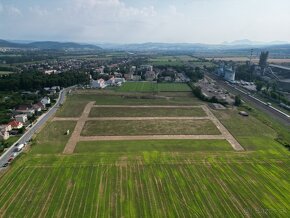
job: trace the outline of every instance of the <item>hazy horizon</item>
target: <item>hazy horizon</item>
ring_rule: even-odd
[[[12,40],[47,41],[58,41],[88,43],[100,44],[105,43],[123,44],[152,42],[165,43],[191,43],[218,44],[246,39],[265,43],[279,41],[290,42],[290,29],[286,27],[290,20],[290,2],[286,0],[246,0],[242,1],[236,0],[154,0],[141,1],[125,0],[61,0],[57,1],[31,0],[24,1],[16,0],[0,0],[0,38]]]

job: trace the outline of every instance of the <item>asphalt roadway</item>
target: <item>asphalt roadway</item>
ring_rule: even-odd
[[[29,141],[36,132],[53,116],[59,107],[65,100],[66,93],[69,92],[67,91],[73,87],[69,87],[60,91],[59,97],[57,100],[57,101],[54,106],[49,109],[49,111],[48,111],[40,117],[39,117],[37,121],[28,131],[23,134],[21,138],[5,151],[6,152],[2,154],[0,158],[0,170],[3,169],[3,164],[7,162],[13,153],[14,148],[17,143],[21,144],[26,142]]]
[[[211,77],[209,78],[214,79],[219,86],[227,90],[231,93],[240,96],[243,101],[251,103],[255,108],[259,109],[267,114],[277,120],[283,124],[287,126],[290,126],[290,118],[278,111],[279,110],[271,106],[268,106],[266,102],[261,101],[254,98],[250,95],[238,90],[239,88],[234,85],[229,84],[215,75],[210,74],[206,74],[206,76]]]

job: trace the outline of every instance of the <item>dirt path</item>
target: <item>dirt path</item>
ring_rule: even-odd
[[[90,121],[88,120],[96,121],[100,120],[104,121],[109,120],[109,121],[118,120],[207,120],[211,119],[208,117],[89,117],[85,120]],[[56,117],[52,120],[55,121],[77,121],[81,118],[65,117]]]
[[[64,149],[63,153],[66,154],[72,154],[74,151],[76,145],[79,140],[80,134],[82,130],[89,115],[90,111],[93,106],[95,102],[89,102],[84,109],[84,110],[80,118],[79,118],[74,130],[71,136]]]
[[[54,117],[52,121],[78,121],[80,118],[81,117]]]
[[[194,139],[198,140],[207,139],[224,139],[226,138],[222,135],[146,135],[142,136],[87,136],[89,137],[80,136],[79,139],[81,141],[102,141],[121,140],[149,140],[168,139]]]
[[[149,105],[151,106],[145,105],[147,106],[143,105],[94,105],[93,107],[110,108],[201,108],[201,106],[180,106],[176,105],[176,106],[172,105],[168,106],[170,105],[165,106],[167,105]]]
[[[211,119],[208,117],[98,117],[92,118],[93,117],[86,119],[88,120],[111,120],[109,121],[116,120],[200,120]]]
[[[234,150],[239,151],[244,151],[244,149],[239,143],[230,133],[223,125],[214,115],[209,109],[207,106],[203,105],[202,107],[204,111],[205,111],[208,116],[216,126],[222,134],[227,141],[231,144]]]

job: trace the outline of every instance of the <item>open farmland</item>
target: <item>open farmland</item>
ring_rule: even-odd
[[[141,154],[144,152],[183,152],[206,151],[232,151],[232,148],[229,143],[225,140],[188,140],[153,140],[123,141],[82,141],[77,144],[75,152],[79,153],[110,152],[124,154],[132,153],[137,154]]]
[[[79,117],[84,109],[86,104],[91,101],[95,101],[95,105],[175,105],[179,106],[184,105],[189,105],[191,106],[196,105],[200,105],[201,103],[199,100],[191,95],[182,96],[176,95],[169,97],[163,96],[162,94],[154,95],[147,93],[122,93],[105,91],[91,90],[87,91],[79,90],[68,96],[65,105],[61,106],[56,115],[60,117]]]
[[[32,145],[33,147],[32,152],[35,153],[45,153],[43,154],[52,153],[58,153],[62,152],[70,136],[65,134],[67,130],[70,130],[70,133],[74,128],[77,122],[71,121],[55,121],[48,123],[44,128],[37,136],[34,140]]]
[[[141,108],[131,108],[113,107],[109,108],[103,107],[95,107],[91,109],[90,113],[90,117],[184,117],[195,116],[199,117],[206,116],[205,112],[199,107],[193,108],[163,108],[159,107]]]
[[[83,136],[95,136],[100,135],[102,136],[106,135],[110,136],[117,135],[203,135],[201,134],[210,135],[216,135],[221,134],[212,122],[208,120],[144,120],[140,121],[136,120],[119,120],[109,121],[99,120],[97,121],[87,121],[85,125],[81,134]]]
[[[218,216],[241,217],[248,216],[252,217],[267,216],[274,216],[287,217],[290,208],[288,167],[290,163],[288,158],[279,161],[253,158],[245,156],[235,159],[235,155],[226,156],[219,160],[214,157],[218,155],[223,156],[223,153],[216,153],[215,156],[202,154],[189,156],[179,156],[163,155],[152,153],[146,153],[137,160],[128,160],[127,156],[116,158],[112,155],[84,155],[76,155],[69,157],[25,157],[18,163],[1,179],[0,190],[0,202],[1,208],[0,212],[2,217],[123,217],[189,217],[194,216],[199,217]]]
[[[147,82],[129,82],[125,83],[120,87],[116,90],[123,92],[191,92],[191,90],[189,86],[187,84],[183,83],[165,83]]]
[[[0,217],[149,217],[287,217],[290,211],[290,186],[289,171],[290,153],[274,140],[277,134],[275,130],[256,119],[252,114],[247,118],[239,116],[237,110],[228,109],[219,111],[213,111],[204,106],[197,107],[200,103],[196,98],[181,96],[168,99],[140,98],[145,95],[131,95],[105,94],[79,92],[70,96],[55,118],[46,125],[36,137],[30,150],[22,154],[6,173],[0,175]],[[136,134],[217,134],[220,139],[185,139],[109,140],[82,140],[91,136],[80,136],[81,132],[85,135],[96,135],[103,134],[107,137],[114,135],[136,136]],[[227,129],[242,145],[247,151],[236,152],[226,136],[227,136],[216,117],[220,120]],[[68,128],[76,138],[71,153],[62,154],[71,136],[63,135]],[[116,120],[123,118],[128,120]],[[74,127],[84,127],[79,129]]]

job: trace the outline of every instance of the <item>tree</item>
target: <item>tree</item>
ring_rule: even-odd
[[[267,51],[263,51],[265,52],[261,52],[259,61],[259,65],[262,69],[263,71],[267,65],[267,59],[268,61],[269,52]]]
[[[235,96],[235,100],[234,105],[236,106],[240,106],[242,103],[240,96],[236,95],[238,96]]]
[[[261,91],[262,88],[264,84],[262,81],[257,81],[255,82],[257,91]]]

